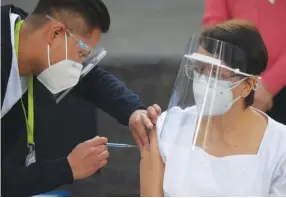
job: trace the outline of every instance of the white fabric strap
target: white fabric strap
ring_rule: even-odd
[[[66,61],[67,59],[68,54],[68,50],[67,37],[67,33],[65,31],[65,48],[66,52],[65,50],[66,56]]]
[[[67,46],[68,48],[67,39],[67,33],[65,33],[65,53],[66,59],[67,61],[68,51]],[[49,43],[47,47],[47,51],[48,55],[47,53],[48,57],[48,66],[50,67],[51,66],[50,59],[50,48]]]

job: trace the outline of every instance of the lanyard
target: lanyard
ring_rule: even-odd
[[[34,110],[33,83],[33,77],[34,76],[30,75],[28,77],[28,116],[26,112],[26,111],[22,98],[21,99],[22,108],[24,113],[26,125],[27,133],[27,141],[29,145],[34,145]],[[19,21],[16,23],[15,32],[15,44],[16,54],[18,58],[19,40],[19,33],[21,26],[23,23],[23,21]]]
[[[29,145],[34,145],[34,106],[33,89],[33,77],[31,74],[28,78],[28,117],[27,115],[25,107],[23,103],[22,97],[21,100],[22,107],[25,117],[27,132],[27,140]]]

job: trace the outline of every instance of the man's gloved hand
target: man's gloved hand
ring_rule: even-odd
[[[135,140],[138,146],[142,149],[144,146],[148,148],[150,147],[148,138],[147,131],[151,130],[155,125],[158,117],[161,113],[161,109],[158,105],[154,104],[153,106],[149,106],[147,110],[137,110],[130,116],[129,123],[130,129]]]
[[[103,137],[98,137],[98,136],[94,138],[86,141],[77,145],[73,150],[68,156],[67,158],[73,173],[73,176],[74,180],[81,179],[83,179],[93,174],[98,170],[107,164],[107,159],[109,155],[109,153],[106,145],[104,145],[108,142],[107,138]]]

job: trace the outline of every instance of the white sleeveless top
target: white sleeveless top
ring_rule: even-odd
[[[157,121],[157,131],[159,150],[162,158],[165,164],[165,169],[163,186],[164,196],[195,196],[199,197],[206,196],[229,196],[249,196],[247,197],[256,196],[286,196],[286,126],[275,121],[266,115],[268,119],[268,124],[257,155],[236,155],[219,158],[210,155],[203,150],[198,148],[192,150],[184,146],[174,145],[164,142],[160,137],[162,128],[166,114],[164,111]],[[170,109],[168,114],[173,113],[177,115],[171,117],[175,118],[174,122],[169,129],[171,133],[164,133],[164,135],[171,135],[174,140],[179,132],[188,138],[188,133],[184,133],[180,127],[180,132],[177,127],[182,122],[193,128],[196,121],[197,112],[195,107],[191,107],[184,110],[177,108]],[[189,163],[191,158],[195,158],[195,162]]]

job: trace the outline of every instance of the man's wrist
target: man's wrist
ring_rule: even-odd
[[[146,107],[142,105],[143,106],[139,106],[133,109],[133,112],[132,110],[129,116],[129,121],[131,117],[135,112],[136,112],[140,110],[144,111],[145,109],[147,112],[147,108]]]

